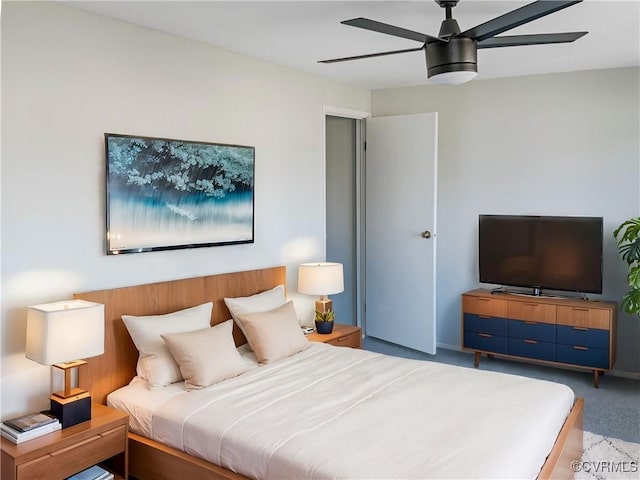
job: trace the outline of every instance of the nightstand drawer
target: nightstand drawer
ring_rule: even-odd
[[[350,334],[338,337],[327,342],[326,343],[336,346],[355,348],[361,348],[361,336],[360,332],[355,332]]]
[[[484,333],[465,331],[464,334],[464,347],[469,349],[480,350],[498,353],[507,354],[508,347],[507,344],[507,337]]]
[[[503,318],[499,318],[474,314],[464,313],[464,330],[481,333],[487,333],[495,335],[507,336],[508,328],[508,320]]]
[[[49,454],[16,466],[18,478],[27,478],[31,480],[48,480],[54,478],[65,478],[85,469],[88,465],[92,465],[125,451],[127,439],[126,426],[120,426],[100,434],[89,437],[83,441],[65,448],[53,451]]]
[[[321,334],[314,332],[307,335],[308,342],[320,342],[336,346],[356,348],[357,349],[361,348],[362,342],[362,332],[361,328],[356,326],[337,323],[334,323],[332,332],[328,334]]]

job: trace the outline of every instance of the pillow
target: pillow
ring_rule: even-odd
[[[241,323],[238,322],[238,315],[247,313],[262,312],[274,309],[285,304],[287,302],[283,285],[279,285],[271,289],[251,296],[231,298],[224,298],[224,301],[234,320],[238,325],[245,337],[247,336]]]
[[[150,388],[163,387],[183,379],[178,365],[171,354],[161,335],[202,329],[210,327],[211,315],[213,304],[209,302],[202,305],[163,315],[139,316],[123,315],[122,319],[139,353],[139,358],[137,370],[138,375],[148,381]]]
[[[241,357],[236,348],[232,333],[233,323],[231,319],[213,327],[189,332],[166,334],[161,335],[179,366],[180,370],[185,381],[186,390],[200,389],[239,375],[252,367]]]
[[[289,302],[275,309],[264,312],[247,313],[238,315],[238,321],[246,333],[247,339],[259,362],[268,363],[290,356],[307,348],[309,344],[300,327],[293,302]]]

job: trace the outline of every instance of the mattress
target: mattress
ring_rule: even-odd
[[[108,395],[108,404],[130,413],[132,431],[249,477],[264,479],[385,478],[421,479],[428,478],[536,478],[573,404],[574,393],[565,385],[522,377],[430,362],[397,358],[359,350],[312,342],[309,348],[293,356],[274,363],[254,368],[239,376],[201,390],[186,392],[181,384],[150,391],[141,379]]]

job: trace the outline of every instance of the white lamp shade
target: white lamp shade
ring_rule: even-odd
[[[98,356],[104,353],[104,305],[82,300],[70,300],[32,306],[28,308],[27,325],[26,357],[44,365],[50,365]]]
[[[298,292],[311,295],[329,295],[339,293],[344,291],[343,269],[343,265],[339,263],[321,262],[323,263],[307,263],[299,266],[298,287]]]

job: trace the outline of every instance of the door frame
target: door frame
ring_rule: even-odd
[[[360,111],[327,105],[323,105],[322,112],[321,171],[321,218],[323,239],[322,244],[322,256],[326,259],[327,226],[326,221],[327,204],[326,193],[326,167],[327,163],[326,152],[326,117],[331,116],[347,118],[356,120],[356,142],[360,147],[356,149],[356,183],[355,187],[356,201],[356,290],[355,294],[356,304],[356,315],[355,324],[360,327],[364,327],[365,320],[364,316],[365,290],[364,280],[365,276],[364,267],[365,241],[364,243],[365,193],[364,185],[365,175],[365,119],[371,117],[371,112]]]

